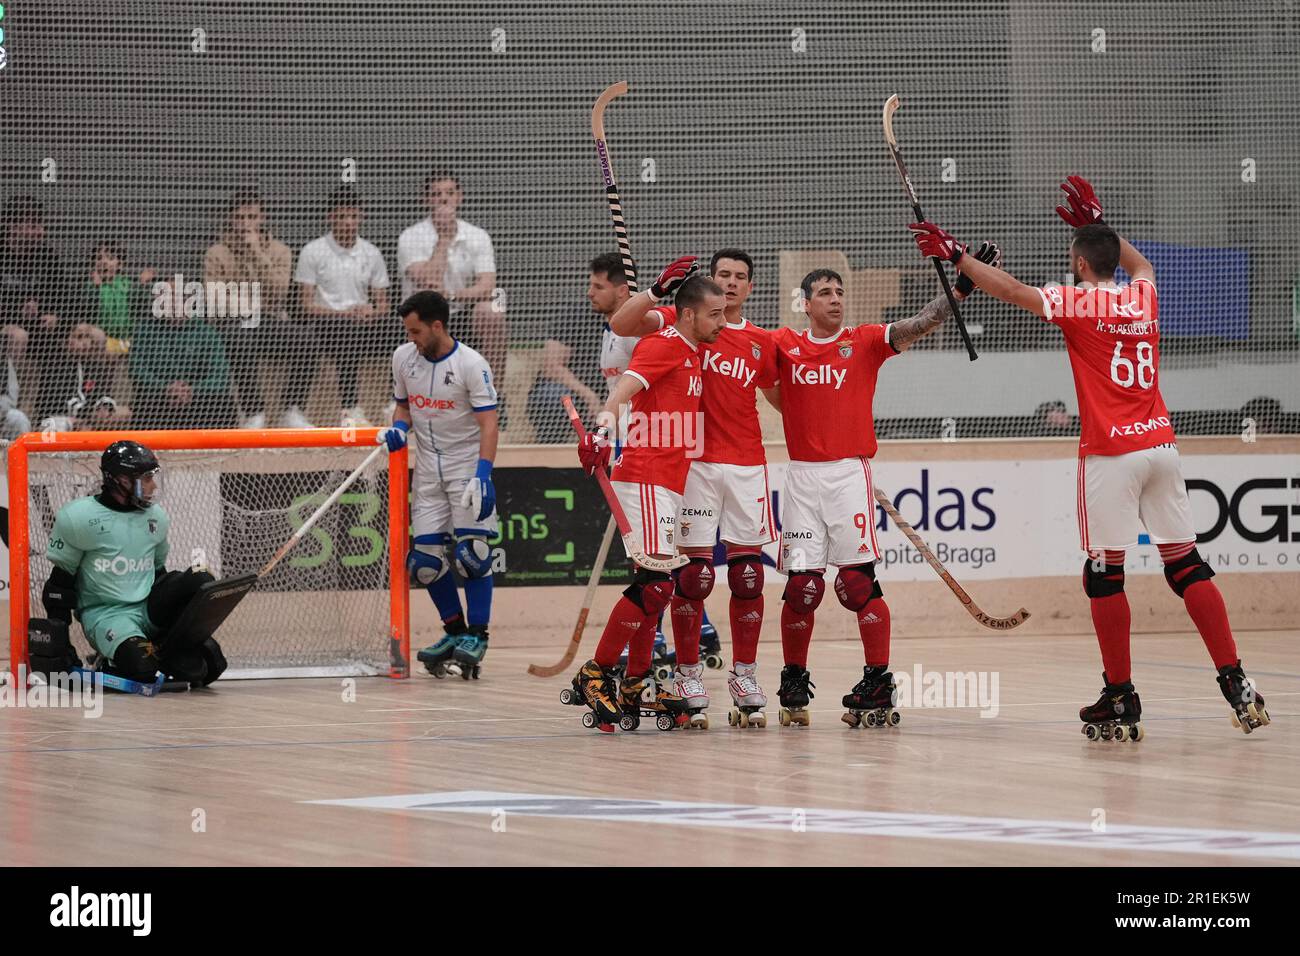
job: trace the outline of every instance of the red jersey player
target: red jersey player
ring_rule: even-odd
[[[756,403],[757,390],[775,385],[775,351],[771,333],[746,320],[741,310],[753,287],[753,260],[745,251],[728,247],[713,254],[709,274],[725,293],[726,323],[715,341],[702,347],[703,394],[701,400],[704,435],[702,455],[692,463],[686,482],[678,525],[679,547],[692,560],[677,572],[671,614],[676,661],[675,693],[686,699],[694,721],[710,704],[700,661],[703,602],[714,586],[713,544],[720,531],[727,555],[733,661],[727,684],[734,704],[728,722],[742,726],[765,726],[767,698],[757,678],[756,653],[764,615],[762,547],[776,540],[765,455]],[[613,331],[623,335],[647,335],[678,322],[676,306],[659,306],[652,291],[631,297],[610,320]],[[694,259],[686,257],[668,267],[692,267]]]
[[[771,398],[780,407],[790,461],[783,494],[780,569],[788,574],[781,615],[784,664],[779,692],[781,724],[808,723],[807,707],[813,686],[806,666],[816,610],[824,595],[824,573],[829,564],[839,568],[834,588],[840,603],[857,617],[865,658],[864,677],[843,699],[848,723],[876,725],[878,716],[897,724],[892,707],[895,685],[888,667],[891,617],[874,569],[880,553],[875,533],[876,508],[870,461],[877,449],[872,412],[878,369],[884,362],[939,326],[952,313],[945,297],[937,297],[913,317],[887,325],[843,326],[845,299],[842,277],[827,268],[806,274],[801,285],[810,327],[799,333],[787,327],[776,331],[778,390]],[[996,262],[998,247],[986,243],[978,254]],[[973,286],[959,283],[956,294],[963,299]]]
[[[626,429],[610,481],[632,529],[641,531],[643,552],[650,557],[671,557],[677,553],[677,519],[692,457],[698,457],[701,435],[699,408],[702,385],[702,345],[716,339],[725,321],[723,290],[704,276],[687,277],[687,269],[656,281],[655,292],[660,297],[677,288],[678,323],[638,342],[626,372],[620,377],[601,414],[599,427],[588,434],[578,454],[589,475],[609,461],[611,431]],[[674,588],[669,574],[637,566],[630,585],[612,611],[594,654],[573,679],[572,702],[590,705],[600,729],[609,731],[616,719],[624,729],[635,729],[641,714],[669,715],[664,729],[686,722],[686,700],[659,687],[650,674],[654,633],[660,612],[668,605]],[[619,655],[630,640],[626,674],[615,696],[614,682]],[[618,419],[631,402],[625,424]]]
[[[1073,175],[1064,186],[1070,205],[1056,210],[1075,230],[1069,253],[1075,286],[1028,287],[1004,272],[970,260],[951,236],[928,222],[911,226],[923,255],[947,259],[986,292],[1058,325],[1064,333],[1075,381],[1081,417],[1077,498],[1081,548],[1089,555],[1082,575],[1104,664],[1104,691],[1097,703],[1079,712],[1088,738],[1142,739],[1140,700],[1131,683],[1130,610],[1124,591],[1124,557],[1144,528],[1159,549],[1169,585],[1183,601],[1218,670],[1218,684],[1233,709],[1233,723],[1247,733],[1269,722],[1263,699],[1242,670],[1223,599],[1212,579],[1214,572],[1200,556],[1174,436],[1158,384],[1159,332],[1158,301],[1152,264],[1101,219],[1101,205],[1088,181]],[[1133,278],[1129,285],[1117,285],[1113,278],[1118,265]]]

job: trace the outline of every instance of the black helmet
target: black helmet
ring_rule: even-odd
[[[153,495],[146,499],[142,494],[139,478],[160,468],[158,460],[152,451],[138,442],[123,440],[113,443],[106,448],[101,457],[101,471],[103,475],[103,492],[114,499],[120,494],[126,503],[140,509],[147,508],[153,501]]]

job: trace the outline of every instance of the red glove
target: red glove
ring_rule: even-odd
[[[585,472],[589,475],[595,475],[597,469],[608,469],[611,449],[608,439],[608,429],[601,427],[586,433],[580,442],[578,449],[578,456]]]
[[[676,259],[665,268],[651,287],[651,293],[657,300],[661,300],[674,291],[695,271],[697,256],[683,256]]]
[[[929,222],[921,222],[908,225],[923,256],[957,263],[964,253],[966,248],[941,228]]]
[[[1102,207],[1090,183],[1082,177],[1072,174],[1061,187],[1068,197],[1069,207],[1057,205],[1056,213],[1068,224],[1076,228],[1102,222]]]

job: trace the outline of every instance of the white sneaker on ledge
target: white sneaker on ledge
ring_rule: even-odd
[[[297,406],[290,406],[282,415],[280,421],[280,427],[302,429],[314,427],[310,421],[305,417]]]

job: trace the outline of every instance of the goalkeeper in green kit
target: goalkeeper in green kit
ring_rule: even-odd
[[[100,461],[104,484],[99,494],[70,501],[57,512],[46,556],[54,566],[42,594],[48,620],[32,619],[29,624],[33,671],[64,671],[80,665],[67,634],[75,613],[90,644],[101,655],[105,672],[140,684],[153,684],[160,671],[167,679],[204,687],[216,680],[227,667],[220,647],[212,637],[175,632],[173,626],[202,586],[215,579],[204,570],[165,571],[170,518],[156,502],[160,489],[160,467],[152,451],[135,441],[116,441],[105,450]]]

